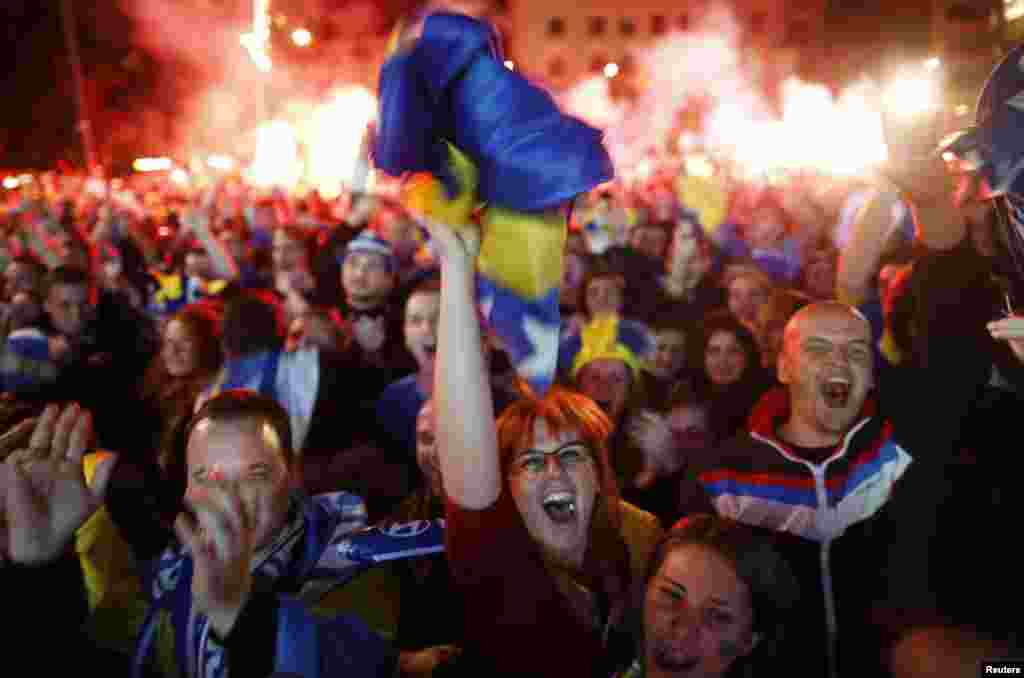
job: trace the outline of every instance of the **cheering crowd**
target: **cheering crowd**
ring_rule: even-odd
[[[94,675],[267,676],[271,675],[832,676],[974,676],[979,662],[1022,654],[1021,605],[1012,527],[1022,507],[1014,486],[1022,467],[1012,447],[1024,378],[1024,333],[1013,309],[1022,292],[1001,210],[976,174],[945,161],[908,130],[890,137],[890,159],[880,176],[815,190],[805,180],[770,186],[689,176],[683,162],[668,163],[641,183],[604,183],[575,198],[562,254],[557,379],[542,393],[520,378],[503,338],[477,309],[478,236],[379,195],[354,194],[333,200],[259,191],[238,177],[213,179],[201,189],[145,178],[96,187],[93,179],[50,174],[7,194],[3,247],[0,474],[0,585],[8,602],[8,657],[48,676],[76,663]]]

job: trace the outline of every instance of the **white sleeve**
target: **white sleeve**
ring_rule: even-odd
[[[319,389],[319,351],[314,348],[282,353],[277,374],[276,392],[281,403],[289,414],[292,429],[293,449],[300,454],[309,431]]]

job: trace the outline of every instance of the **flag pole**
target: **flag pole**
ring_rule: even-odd
[[[61,0],[61,6],[63,30],[74,82],[77,113],[77,126],[81,139],[87,168],[90,172],[98,169],[90,117],[85,102],[84,83],[77,36],[75,29],[75,19],[72,7],[72,0]]]

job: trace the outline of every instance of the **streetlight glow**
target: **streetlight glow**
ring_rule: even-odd
[[[300,47],[307,47],[312,43],[313,37],[310,31],[305,28],[297,28],[292,32],[291,37],[294,44]]]

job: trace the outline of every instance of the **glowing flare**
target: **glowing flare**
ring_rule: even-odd
[[[921,75],[904,75],[894,79],[884,90],[884,105],[888,113],[902,117],[909,117],[919,115],[935,109],[939,103],[938,85],[934,78]]]
[[[212,155],[208,157],[206,162],[209,167],[222,171],[229,171],[233,169],[235,165],[234,159],[229,156],[223,155]]]
[[[304,177],[306,183],[319,191],[327,199],[339,196],[344,187],[350,187],[363,151],[362,140],[368,124],[375,119],[377,107],[376,97],[368,90],[362,87],[354,86],[338,90],[326,104],[314,108],[311,115],[298,126],[299,136],[307,152],[307,165]]]
[[[20,184],[20,180],[16,177],[10,176],[3,179],[3,188],[11,190],[16,189]]]
[[[249,179],[259,188],[271,188],[275,187],[295,188],[301,176],[302,170],[297,137],[292,127],[283,121],[278,120],[261,125],[256,131],[256,152],[249,170]]]
[[[173,165],[172,161],[168,158],[164,157],[156,158],[139,158],[134,161],[133,165],[133,169],[138,172],[146,172],[167,171],[171,169]]]
[[[298,28],[293,31],[291,35],[292,40],[295,45],[301,47],[307,47],[312,43],[313,37],[310,31],[304,28]]]

